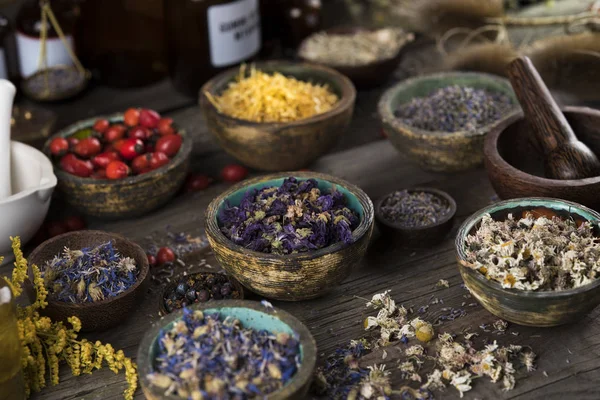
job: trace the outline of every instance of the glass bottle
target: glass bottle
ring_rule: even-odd
[[[0,79],[9,79],[9,74],[7,57],[6,44],[7,37],[10,31],[9,22],[6,16],[0,13]]]
[[[116,87],[138,87],[148,85],[165,77],[167,72],[163,12],[163,0],[87,0],[81,4],[81,16],[77,22],[75,38],[78,55],[85,66],[106,85]],[[165,0],[166,4],[173,0]]]
[[[16,305],[11,291],[5,279],[0,276],[0,380],[0,399],[7,400],[25,400],[25,390],[23,377],[21,369],[21,358],[22,348],[19,338],[17,326]]]
[[[38,69],[41,44],[40,34],[42,25],[40,0],[27,0],[20,9],[16,18],[15,34],[20,73],[21,77],[28,77],[35,73]],[[73,50],[74,46],[73,33],[74,25],[78,10],[74,2],[70,0],[49,0],[53,12],[64,34],[68,44]],[[47,26],[47,36],[46,43],[47,65],[49,67],[60,65],[72,65],[72,61],[67,50],[48,19]]]
[[[202,84],[220,71],[253,58],[261,49],[261,28],[259,12],[259,0],[168,0],[164,5],[169,66],[169,74],[176,89],[195,98]]]

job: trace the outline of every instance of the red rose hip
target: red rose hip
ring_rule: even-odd
[[[140,110],[135,108],[130,108],[125,111],[124,116],[124,123],[128,126],[132,127],[138,125],[139,121],[140,114]]]
[[[63,223],[69,232],[74,231],[82,230],[86,228],[86,226],[85,222],[81,216],[77,216],[73,215],[66,218],[63,222]]]
[[[168,247],[161,247],[158,251],[157,253],[156,260],[159,265],[169,262],[171,262],[175,261],[176,257],[174,252]]]
[[[104,139],[105,141],[110,143],[123,138],[125,135],[126,127],[120,124],[116,124],[111,126],[104,132]]]
[[[120,161],[113,161],[109,163],[106,169],[106,177],[113,180],[120,179],[124,178],[128,176],[130,172],[130,168],[124,162]]]
[[[157,262],[156,257],[154,255],[148,254],[147,255],[148,262],[150,267],[152,267],[156,266]]]
[[[162,152],[166,154],[167,156],[172,157],[176,155],[180,148],[182,144],[182,137],[177,134],[171,134],[162,137],[158,140],[155,146],[155,151]]]
[[[47,227],[46,227],[48,235],[51,238],[68,232],[68,229],[65,224],[60,221],[53,221],[47,223]]]
[[[148,128],[156,128],[160,120],[160,115],[156,111],[148,109],[141,109],[139,117],[139,125]]]
[[[69,146],[69,147],[71,150],[79,143],[79,139],[72,137],[71,137],[67,139]]]
[[[247,168],[237,164],[231,164],[224,167],[221,172],[221,177],[224,181],[229,182],[238,182],[244,179],[248,174]]]
[[[159,168],[169,163],[170,160],[166,154],[161,152],[153,152],[155,153],[151,153],[151,156],[149,166],[152,170]]]
[[[111,161],[119,161],[120,157],[118,153],[114,151],[106,151],[108,152],[104,152],[97,155],[92,158],[92,162],[97,168],[105,169]]]
[[[133,138],[129,138],[124,141],[118,150],[123,158],[127,160],[131,160],[142,153],[144,150],[144,143],[139,139]]]
[[[150,153],[146,153],[138,156],[132,160],[131,165],[131,167],[134,173],[139,174],[146,171],[150,169],[150,161],[152,156]]]
[[[60,165],[63,170],[73,175],[81,177],[89,177],[93,172],[93,164],[88,160],[82,160],[73,154],[69,153],[62,157],[60,161]]]
[[[97,138],[91,137],[80,140],[74,148],[74,152],[79,156],[85,158],[89,158],[101,152],[102,148],[100,141]]]
[[[61,137],[57,137],[51,140],[49,147],[51,154],[57,156],[61,156],[65,154],[69,149],[69,143],[67,139]]]
[[[157,128],[158,132],[162,135],[166,135],[171,134],[176,132],[172,126],[173,120],[172,118],[164,117],[166,118],[161,118],[158,123]]]
[[[150,137],[150,133],[148,129],[141,126],[135,126],[130,129],[128,133],[128,137],[132,138],[136,138],[142,140],[146,140]]]
[[[190,192],[200,191],[205,189],[209,187],[213,180],[209,176],[202,174],[190,174],[186,180],[185,187],[185,191]]]
[[[94,123],[93,128],[94,130],[100,133],[104,133],[109,127],[110,126],[110,122],[108,120],[104,119],[99,119]]]

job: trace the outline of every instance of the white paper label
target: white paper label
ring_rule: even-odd
[[[21,77],[27,77],[37,72],[41,45],[40,38],[28,36],[20,32],[16,32],[16,39]],[[60,38],[48,38],[46,41],[46,46],[47,66],[50,67],[60,65],[72,65],[72,61],[66,48]],[[66,40],[72,50],[74,48],[72,35],[66,35]]]
[[[4,49],[0,49],[0,79],[8,79],[8,75],[6,59]]]
[[[214,67],[222,67],[238,63],[254,55],[259,51],[261,38],[260,31],[260,20],[258,8],[258,0],[239,0],[223,5],[210,6],[207,13],[211,62]]]

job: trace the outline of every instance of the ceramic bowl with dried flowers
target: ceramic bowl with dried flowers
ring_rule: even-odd
[[[488,311],[499,317],[517,324],[542,327],[554,326],[577,321],[593,310],[600,302],[600,214],[584,206],[564,200],[548,198],[520,198],[498,202],[475,213],[464,222],[456,237],[457,258],[461,275],[468,289]]]
[[[206,119],[209,130],[224,150],[247,166],[266,171],[286,171],[304,168],[333,147],[350,123],[355,103],[356,91],[351,81],[339,72],[323,66],[285,61],[269,61],[241,69],[237,67],[224,72],[207,82],[200,91],[200,106]]]
[[[315,341],[307,327],[289,313],[272,307],[270,303],[239,300],[220,300],[216,302],[196,304],[162,318],[144,335],[138,351],[137,364],[142,388],[147,399],[166,399],[171,400],[213,398],[262,398],[272,400],[295,399],[306,399],[316,364],[317,349]]]
[[[361,189],[345,181],[329,175],[311,172],[291,172],[263,176],[237,184],[213,200],[207,209],[205,226],[208,239],[217,259],[226,271],[246,287],[263,296],[279,300],[296,301],[319,297],[332,290],[348,276],[364,255],[372,232],[374,213],[372,201]]]
[[[42,311],[55,320],[66,321],[69,316],[77,316],[82,322],[82,332],[99,331],[115,326],[130,315],[144,298],[149,284],[149,266],[145,252],[141,247],[120,235],[99,231],[88,230],[71,232],[57,236],[42,243],[32,252],[28,259],[30,267],[34,263],[41,270],[45,285],[48,290],[47,307]],[[31,267],[29,273],[31,279]]]

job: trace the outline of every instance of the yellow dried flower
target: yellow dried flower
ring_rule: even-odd
[[[424,323],[417,328],[415,332],[416,338],[420,341],[426,343],[430,341],[434,338],[435,334],[434,330],[431,324],[427,323]]]

